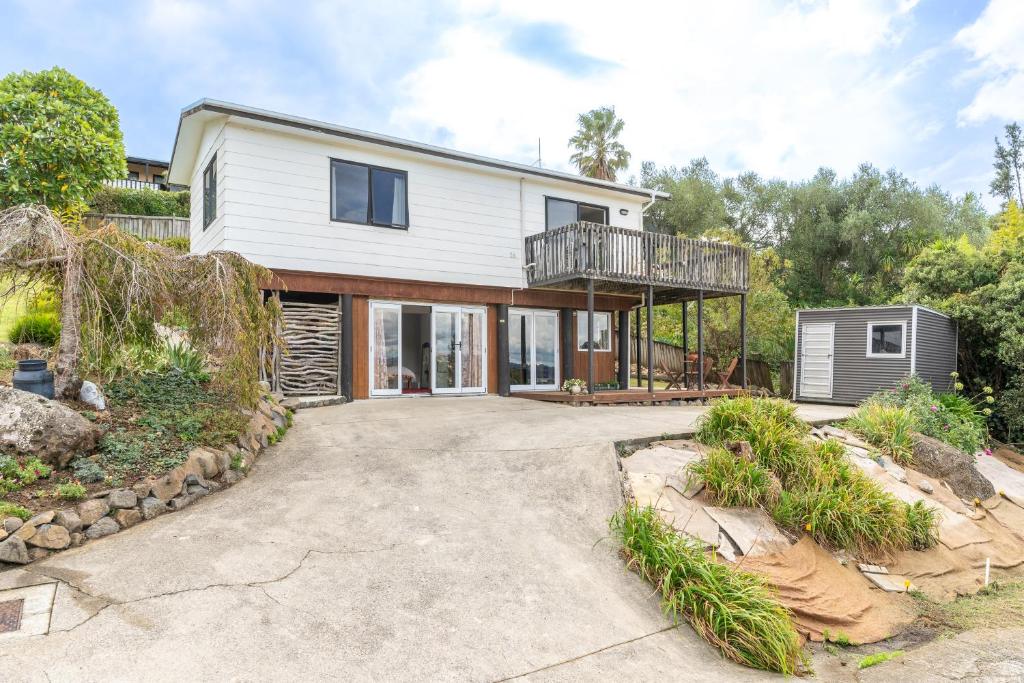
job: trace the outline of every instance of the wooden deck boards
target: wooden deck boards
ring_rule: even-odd
[[[558,391],[514,392],[510,395],[517,398],[582,405],[601,405],[627,403],[651,403],[668,402],[674,400],[695,400],[728,396],[732,397],[744,394],[744,390],[737,389],[673,390],[659,390],[652,392],[636,388],[627,390],[617,390],[599,391],[595,394],[574,394]]]

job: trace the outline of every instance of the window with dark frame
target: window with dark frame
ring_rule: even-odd
[[[203,231],[216,219],[216,154],[214,154],[203,173]]]
[[[904,332],[904,326],[898,323],[892,324],[882,324],[876,323],[871,325],[869,354],[873,356],[895,355],[899,356],[904,354],[903,340]]]
[[[407,229],[409,224],[406,172],[347,161],[331,159],[331,220],[365,224],[402,229]]]
[[[546,197],[545,213],[546,217],[546,229],[550,230],[569,224],[582,221],[597,223],[604,225],[608,225],[608,207],[552,197]]]

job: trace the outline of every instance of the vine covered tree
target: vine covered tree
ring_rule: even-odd
[[[43,204],[57,211],[82,204],[100,187],[103,180],[123,177],[126,172],[125,154],[117,110],[104,95],[62,68],[55,67],[46,71],[13,73],[0,80],[0,208],[22,204]]]
[[[578,116],[578,132],[569,140],[569,147],[575,150],[570,159],[582,175],[599,179],[615,181],[617,172],[628,167],[630,154],[618,139],[624,127],[624,121],[617,117],[613,107],[601,107]]]
[[[1006,205],[1015,200],[1019,206],[1024,207],[1024,188],[1022,188],[1022,172],[1024,165],[1024,136],[1020,127],[1016,122],[1005,126],[1006,142],[1005,146],[997,137],[995,141],[996,146],[994,167],[995,171],[995,176],[990,185],[990,191],[993,196],[1001,198]]]

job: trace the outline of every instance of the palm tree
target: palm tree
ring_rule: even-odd
[[[631,155],[617,139],[624,126],[624,122],[615,115],[614,107],[601,107],[579,115],[578,120],[579,129],[569,142],[569,147],[577,150],[569,159],[579,170],[580,174],[594,178],[614,181],[618,170],[626,169]]]

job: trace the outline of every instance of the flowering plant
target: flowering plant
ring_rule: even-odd
[[[574,378],[564,380],[561,388],[563,391],[571,393],[578,393],[586,390],[587,385],[584,379]],[[575,386],[579,390],[576,392],[572,392]]]

